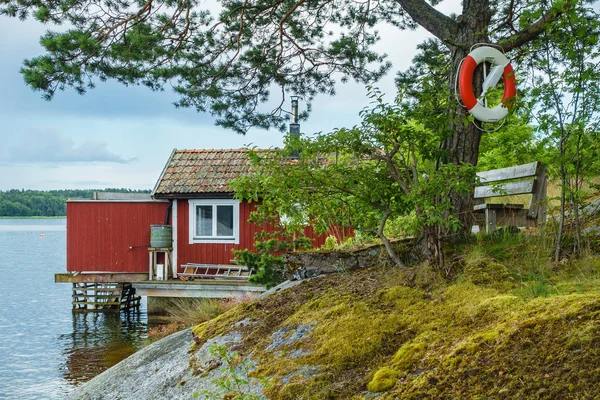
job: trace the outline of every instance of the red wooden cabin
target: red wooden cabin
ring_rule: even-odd
[[[270,227],[258,226],[248,221],[250,214],[255,208],[256,203],[234,199],[232,190],[228,185],[232,180],[250,173],[250,161],[247,153],[252,150],[238,149],[234,150],[174,150],[169,159],[153,191],[153,198],[172,201],[173,251],[173,264],[179,266],[190,263],[205,264],[230,264],[233,258],[232,249],[254,249],[255,233],[266,230],[271,231]],[[313,246],[317,247],[324,243],[326,236],[314,234],[310,228],[306,235],[314,238]]]
[[[182,272],[181,265],[190,263],[201,264],[230,264],[233,258],[232,249],[253,249],[255,233],[272,229],[248,223],[248,218],[257,203],[235,200],[229,182],[250,172],[250,163],[246,149],[231,150],[173,150],[153,190],[152,197],[123,199],[118,196],[109,200],[72,200],[67,203],[67,270],[71,272],[148,272],[148,248],[150,244],[150,225],[170,223],[172,227],[172,253],[173,277]],[[326,236],[316,234],[309,228],[306,233],[314,239],[313,246],[318,247],[324,243]]]

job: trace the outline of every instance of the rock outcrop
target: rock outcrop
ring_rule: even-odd
[[[532,272],[544,267],[537,263],[539,239],[523,236],[516,247],[498,251],[499,239],[489,237],[463,249],[453,259],[462,264],[454,281],[443,280],[440,273],[422,266],[415,267],[416,279],[408,281],[400,267],[377,265],[339,274],[330,273],[285,286],[258,300],[242,304],[212,320],[171,336],[141,350],[76,390],[70,399],[126,400],[173,399],[234,399],[242,393],[253,399],[289,400],[358,399],[522,398],[565,399],[596,398],[600,390],[600,311],[600,257],[594,256],[571,260],[558,271],[547,269],[543,277]],[[507,243],[514,247],[514,240],[507,238]]]
[[[191,399],[197,392],[201,399],[209,397],[201,393],[220,394],[223,388],[213,382],[225,375],[221,363],[210,350],[212,346],[225,346],[237,343],[240,339],[240,332],[233,331],[210,339],[194,353],[195,368],[190,367],[190,346],[193,342],[191,328],[172,335],[148,346],[99,375],[74,391],[69,398],[73,400],[100,400]],[[260,394],[263,388],[258,380],[251,379],[243,386],[248,393]],[[199,369],[202,373],[198,374]]]

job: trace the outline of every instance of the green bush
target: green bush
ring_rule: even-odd
[[[248,280],[253,283],[263,284],[268,288],[275,286],[285,280],[285,275],[283,257],[281,254],[287,251],[300,250],[305,250],[311,247],[311,239],[303,236],[292,238],[272,238],[265,240],[259,240],[255,241],[256,253],[247,249],[241,250],[232,250],[237,264],[244,265],[248,267],[253,273]]]

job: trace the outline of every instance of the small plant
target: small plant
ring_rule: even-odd
[[[333,235],[327,237],[324,244],[320,248],[321,250],[328,251],[334,250],[355,249],[361,246],[377,244],[381,244],[381,241],[377,237],[359,232],[354,235],[344,237],[342,241],[337,237]]]
[[[324,243],[321,247],[321,249],[326,250],[331,250],[336,249],[338,245],[338,241],[336,237],[332,235],[331,235],[326,238]]]
[[[297,237],[291,234],[284,232],[280,232],[273,234],[263,232],[256,237],[255,246],[258,252],[254,252],[247,249],[241,250],[232,250],[237,264],[245,265],[255,273],[249,279],[249,281],[255,283],[263,284],[270,288],[284,281],[285,277],[284,272],[284,265],[282,253],[287,251],[304,250],[311,248],[311,239],[304,236]],[[276,237],[269,237],[268,235],[272,236],[277,235]]]
[[[179,299],[174,299],[165,306],[165,310],[172,322],[180,323],[188,327],[212,319],[236,306],[236,305],[243,301],[241,298],[223,299],[202,299],[204,298],[190,299],[181,298]]]
[[[229,352],[226,346],[222,345],[214,345],[209,348],[209,352],[223,367],[221,371],[223,375],[221,377],[213,379],[211,382],[219,388],[214,391],[205,389],[193,394],[193,398],[201,398],[207,400],[220,400],[224,399],[231,400],[257,400],[264,399],[263,395],[245,393],[244,389],[248,387],[250,382],[247,376],[252,368],[251,363],[247,360],[243,360],[241,356],[236,352]],[[267,386],[266,378],[260,378],[259,381],[263,386]]]
[[[545,272],[539,271],[540,272],[535,272],[523,277],[520,283],[520,287],[515,292],[525,298],[546,297],[553,295],[560,295],[560,292],[552,282],[549,277]]]
[[[148,341],[152,343],[172,334],[182,330],[188,327],[180,322],[172,322],[167,324],[163,324],[153,327],[148,330]]]
[[[187,298],[173,299],[164,307],[167,314],[168,323],[159,325],[149,329],[148,334],[148,338],[149,342],[154,342],[179,331],[212,319],[226,312],[241,303],[250,301],[252,297],[247,296],[243,297],[235,297],[227,299],[219,299]]]

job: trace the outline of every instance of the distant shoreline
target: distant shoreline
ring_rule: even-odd
[[[66,216],[0,216],[0,219],[66,219]]]

